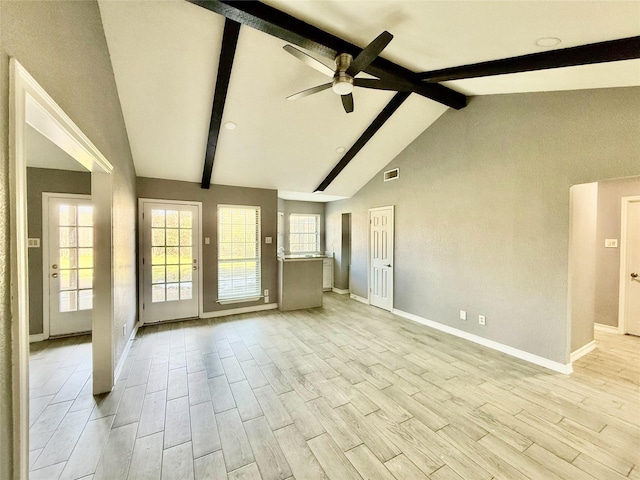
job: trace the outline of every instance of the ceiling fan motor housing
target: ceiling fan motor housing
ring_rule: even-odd
[[[353,59],[352,55],[347,53],[337,54],[335,59],[336,69],[333,79],[332,90],[339,95],[346,95],[352,93],[353,89],[353,77],[347,74],[346,71],[349,67]]]

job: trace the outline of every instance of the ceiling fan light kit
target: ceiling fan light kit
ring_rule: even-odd
[[[346,72],[352,62],[353,58],[350,54],[344,53],[336,56],[335,60],[336,66],[336,71],[333,77],[332,89],[336,94],[343,95],[347,95],[353,92],[354,81],[353,77],[347,74]]]

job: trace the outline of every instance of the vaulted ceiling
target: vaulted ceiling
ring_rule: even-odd
[[[355,111],[346,114],[338,96],[330,90],[290,102],[286,96],[328,81],[326,77],[283,51],[286,41],[243,24],[240,29],[217,138],[211,183],[277,189],[282,198],[325,201],[352,195],[449,108],[413,92],[383,124],[323,193],[314,191],[390,102],[395,92],[357,88],[353,92]],[[264,3],[362,49],[385,29],[395,36],[380,57],[417,73],[631,37],[640,36],[640,1],[521,1],[269,0]],[[100,1],[100,8],[137,175],[195,182],[202,181],[225,19],[222,15],[185,1]],[[449,88],[469,96],[508,93],[633,86],[640,85],[640,59],[442,82]],[[536,46],[538,39],[559,38],[558,46]],[[333,60],[310,50],[309,54],[333,68]],[[234,122],[236,129],[223,128],[227,122]]]

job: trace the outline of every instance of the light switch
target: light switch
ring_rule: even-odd
[[[28,248],[40,248],[40,239],[38,238],[28,238]]]
[[[272,244],[272,237],[268,236],[269,237],[265,237],[265,243],[268,244]]]
[[[209,245],[210,243],[210,237],[205,237],[204,240],[206,245]]]
[[[605,239],[605,248],[617,248],[618,246],[618,240],[616,239]]]

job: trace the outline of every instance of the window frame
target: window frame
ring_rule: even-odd
[[[321,253],[321,215],[313,213],[291,213],[289,216],[289,233],[288,237],[289,243],[289,252],[293,254],[304,254]],[[300,217],[305,217],[307,218],[312,217],[315,219],[316,229],[315,235],[316,239],[315,244],[316,248],[312,250],[296,250],[291,246],[297,244],[304,245],[303,243],[297,242],[292,242],[293,235],[309,234],[309,232],[299,232],[293,230],[293,220]]]
[[[261,227],[262,218],[260,206],[246,205],[218,204],[216,211],[217,241],[217,303],[221,304],[242,303],[256,301],[262,298],[262,276]],[[238,209],[251,210],[257,213],[256,226],[256,257],[251,258],[233,259],[221,259],[221,238],[222,234],[221,221],[221,209]],[[228,263],[233,261],[240,262],[244,262],[255,261],[257,265],[256,272],[257,287],[255,291],[250,294],[229,296],[221,297],[221,277],[220,273],[221,269],[221,263]]]

